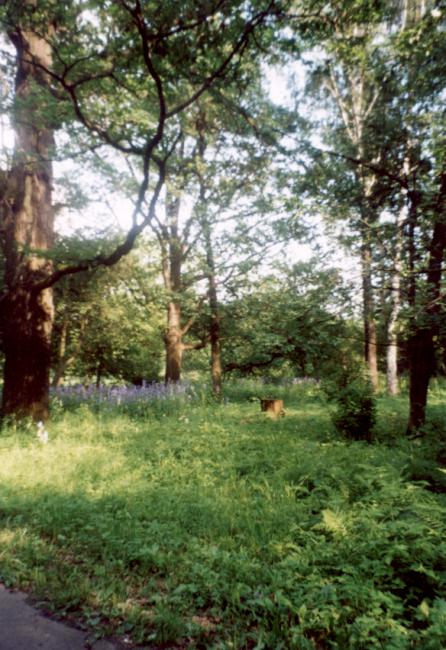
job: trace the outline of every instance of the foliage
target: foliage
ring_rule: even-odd
[[[350,439],[371,441],[376,417],[376,401],[371,383],[361,363],[353,365],[351,361],[338,368],[333,374],[332,378],[324,384],[326,395],[337,406],[331,416],[337,430],[346,437]]]
[[[402,3],[327,3],[323,16],[331,15],[332,21],[323,21],[315,55],[304,57],[307,73],[307,97],[303,99],[310,124],[308,142],[296,145],[303,157],[310,156],[312,163],[298,173],[295,192],[301,190],[309,203],[333,225],[336,220],[344,222],[338,230],[339,239],[359,256],[362,266],[364,332],[371,349],[366,356],[371,366],[371,379],[376,383],[374,331],[379,321],[384,335],[380,350],[387,353],[389,390],[396,390],[396,348],[405,341],[411,379],[411,413],[409,428],[419,428],[423,421],[425,396],[433,366],[431,362],[444,321],[441,299],[442,289],[441,269],[446,247],[443,213],[445,191],[444,176],[444,112],[443,108],[444,74],[444,7],[415,1]],[[313,111],[314,99],[326,109],[324,113]],[[315,147],[315,128],[322,143]]]
[[[160,372],[162,348],[162,303],[160,290],[155,283],[156,276],[150,248],[141,246],[111,270],[99,270],[66,278],[57,286],[56,298],[58,307],[56,315],[53,358],[54,374],[61,380],[77,377],[87,382],[96,377],[98,381],[106,377],[139,384],[144,380],[157,380]],[[77,249],[84,247],[82,242],[72,238],[65,246]]]
[[[317,258],[305,263],[296,263],[291,268],[281,269],[275,276],[271,275],[249,283],[249,288],[239,291],[239,296],[222,306],[222,336],[224,340],[225,371],[235,371],[242,375],[273,373],[278,375],[322,377],[325,373],[325,368],[331,358],[341,356],[343,348],[355,348],[355,327],[350,327],[346,319],[340,317],[340,312],[348,313],[348,303],[346,299],[346,288],[337,269],[321,270],[322,265]]]
[[[430,489],[426,481],[412,478],[411,462],[428,457],[441,475],[445,463],[431,453],[431,439],[367,445],[362,441],[344,441],[335,436],[322,400],[315,400],[315,386],[287,385],[286,417],[273,422],[232,385],[229,403],[216,405],[199,399],[181,411],[169,411],[168,400],[163,401],[166,417],[128,418],[119,407],[96,412],[82,406],[73,413],[62,413],[49,427],[49,444],[41,445],[32,430],[5,429],[0,439],[2,462],[0,469],[0,579],[7,584],[29,589],[49,609],[91,627],[96,635],[123,634],[136,643],[196,648],[289,648],[314,650],[443,649],[446,643],[445,503],[443,491]],[[404,427],[406,401],[385,399],[377,424],[383,436]],[[438,389],[438,400],[444,400],[444,390]]]

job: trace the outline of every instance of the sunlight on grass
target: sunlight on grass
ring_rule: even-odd
[[[0,578],[10,584],[28,586],[51,607],[87,622],[99,635],[115,632],[129,634],[135,642],[180,644],[189,637],[189,647],[327,648],[408,648],[434,638],[438,645],[416,646],[441,650],[446,635],[440,603],[446,583],[445,502],[440,483],[413,480],[419,470],[413,460],[432,453],[432,443],[415,443],[384,436],[389,421],[402,426],[405,406],[398,400],[382,400],[379,444],[345,441],[335,435],[322,399],[316,401],[314,391],[308,397],[288,395],[287,416],[274,422],[259,412],[258,405],[245,401],[219,405],[204,403],[172,415],[149,418],[123,416],[119,411],[93,414],[86,408],[62,415],[49,426],[50,444],[41,445],[30,430],[4,436],[1,441],[0,492]]]

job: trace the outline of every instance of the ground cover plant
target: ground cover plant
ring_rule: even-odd
[[[0,581],[30,590],[45,608],[91,628],[96,636],[115,634],[152,648],[189,648],[404,649],[440,650],[446,646],[446,439],[444,432],[443,388],[434,386],[430,423],[423,438],[404,438],[408,404],[405,398],[379,398],[373,443],[345,439],[333,426],[324,395],[314,381],[275,387],[257,382],[232,383],[221,403],[213,402],[205,387],[193,387],[171,396],[126,400],[123,392],[120,402],[73,400],[64,407],[64,396],[56,396],[55,419],[47,426],[50,441],[43,445],[36,437],[35,427],[5,428],[0,438]],[[285,399],[286,417],[275,420],[265,416],[253,398],[271,395]]]

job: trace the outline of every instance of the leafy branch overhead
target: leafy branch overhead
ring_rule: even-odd
[[[61,4],[54,16],[55,25],[48,31],[44,29],[49,18],[44,10],[36,15],[32,6],[8,6],[3,19],[8,33],[17,40],[28,25],[42,33],[42,40],[52,53],[52,66],[47,65],[38,55],[31,56],[29,50],[24,53],[24,59],[36,72],[36,77],[45,79],[45,108],[60,111],[53,118],[59,127],[68,128],[93,148],[99,142],[137,158],[141,179],[134,199],[133,224],[122,243],[110,254],[96,256],[80,264],[61,267],[37,283],[37,291],[50,286],[65,275],[100,265],[111,266],[132,248],[137,237],[154,218],[156,205],[165,179],[167,161],[173,152],[172,145],[181,132],[181,118],[208,90],[224,81],[241,85],[238,75],[245,50],[252,45],[252,35],[272,25],[267,23],[280,15],[280,8],[275,1],[252,3],[241,8],[238,3],[221,1],[204,7],[195,3],[183,3],[181,12],[171,3],[164,3],[161,8],[139,3],[111,2],[92,9],[83,5]],[[68,29],[69,24],[77,25],[75,30]]]

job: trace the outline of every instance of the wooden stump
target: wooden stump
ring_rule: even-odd
[[[260,399],[261,411],[265,412],[272,417],[276,418],[281,417],[285,415],[283,400],[279,399]]]

